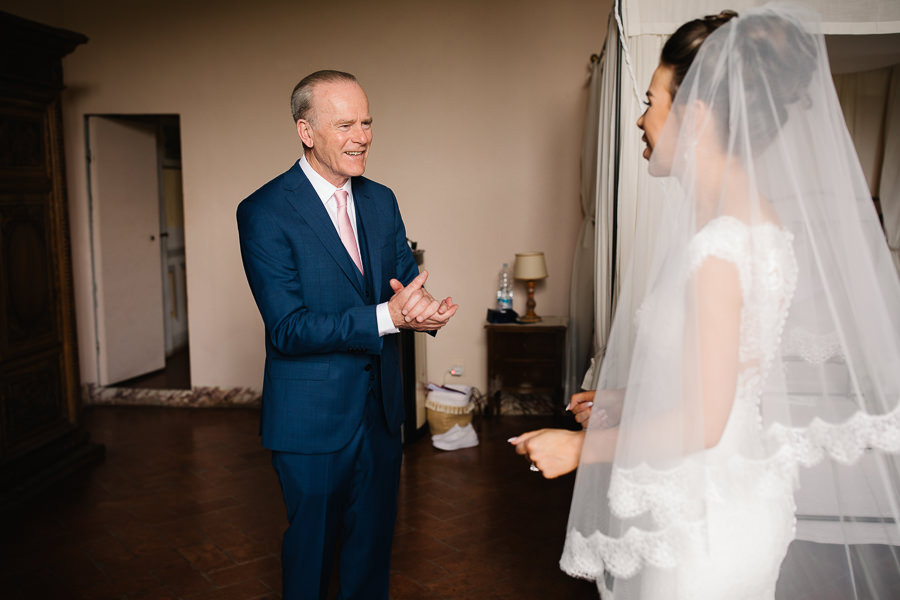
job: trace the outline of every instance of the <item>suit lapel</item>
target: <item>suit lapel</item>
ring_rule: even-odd
[[[301,218],[306,222],[361,296],[365,298],[365,291],[361,284],[358,270],[340,239],[332,221],[319,197],[296,161],[293,167],[285,175],[284,179],[285,197]]]
[[[369,271],[366,275],[367,279],[372,282],[372,288],[375,295],[375,301],[378,302],[380,298],[380,285],[382,268],[380,247],[378,245],[381,238],[379,234],[375,203],[365,186],[359,178],[353,178],[353,190],[355,206],[358,218],[365,233],[364,240],[368,257]]]

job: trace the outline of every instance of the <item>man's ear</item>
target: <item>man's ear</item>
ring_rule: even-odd
[[[296,122],[298,134],[305,147],[313,147],[313,143],[312,126],[306,119],[300,119]]]

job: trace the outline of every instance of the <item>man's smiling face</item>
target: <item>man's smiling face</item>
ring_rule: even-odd
[[[317,84],[313,90],[312,109],[308,120],[300,119],[297,124],[299,134],[306,147],[306,157],[313,169],[333,185],[340,188],[350,177],[362,175],[365,170],[367,154],[372,142],[372,119],[369,113],[368,100],[362,88],[356,82],[336,81]]]

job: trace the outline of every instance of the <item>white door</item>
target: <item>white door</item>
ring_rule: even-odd
[[[159,174],[155,124],[126,118],[93,116],[88,119],[90,195],[92,221],[92,239],[99,385],[107,385],[165,368],[165,350],[159,228]]]

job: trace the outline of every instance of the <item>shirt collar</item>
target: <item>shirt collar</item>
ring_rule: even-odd
[[[344,189],[348,194],[348,198],[352,198],[351,181],[349,178],[341,188],[337,188],[329,182],[312,168],[304,154],[299,161],[299,165],[301,169],[307,177],[322,202],[325,203],[332,197],[337,189]]]

